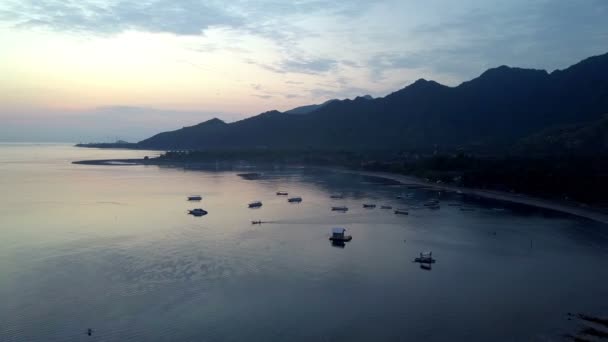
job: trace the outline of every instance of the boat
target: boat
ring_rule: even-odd
[[[363,204],[363,208],[374,208],[377,206],[374,204]]]
[[[300,197],[293,197],[288,199],[288,202],[293,203],[297,203],[302,202],[302,198]]]
[[[430,251],[426,252],[421,252],[418,257],[414,259],[414,262],[423,263],[435,263],[436,261],[432,256],[432,252]]]
[[[336,227],[332,229],[332,234],[329,238],[329,240],[333,241],[342,242],[347,242],[352,240],[352,236],[348,235],[345,235],[346,228]]]
[[[288,192],[282,191],[278,191],[277,193],[276,191],[276,195],[281,196],[287,196],[288,194]]]
[[[342,199],[345,197],[341,194],[333,194],[335,195],[331,195],[330,198],[333,199]]]
[[[208,212],[201,208],[198,208],[190,210],[189,209],[188,213],[194,216],[203,216],[207,214]]]
[[[331,209],[333,211],[340,211],[344,212],[348,211],[348,208],[345,206],[332,206]]]
[[[188,196],[188,201],[198,201],[202,200],[202,196],[198,195],[194,195],[192,196]]]
[[[337,240],[333,240],[332,239],[331,244],[333,247],[341,248],[345,248],[346,244],[344,241]]]
[[[395,214],[400,215],[409,215],[409,213],[407,209],[396,209],[394,212]]]
[[[262,221],[260,220],[256,221],[251,221],[252,225],[257,225],[255,224],[260,225],[262,224]]]
[[[250,208],[258,208],[262,206],[262,202],[260,201],[255,201],[248,204],[249,209]]]
[[[392,209],[392,206],[384,205],[383,205],[379,208],[382,209]]]

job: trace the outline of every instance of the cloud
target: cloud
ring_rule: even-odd
[[[20,2],[9,2],[8,9],[4,10],[3,19],[12,21],[21,27],[44,27],[60,31],[69,31],[107,34],[131,30],[171,33],[178,35],[199,35],[208,28],[214,26],[242,26],[243,22],[241,17],[227,11],[210,1],[178,0],[109,1],[105,2],[86,0],[79,1],[70,0],[27,0]]]
[[[288,59],[281,62],[279,69],[285,72],[290,72],[311,74],[315,74],[327,72],[331,70],[336,67],[338,61],[334,60],[325,58],[321,58],[317,59]]]

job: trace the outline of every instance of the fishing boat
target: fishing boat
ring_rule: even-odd
[[[203,216],[207,214],[208,212],[201,208],[198,208],[190,210],[189,209],[188,213],[194,216]]]
[[[262,202],[260,201],[255,201],[248,204],[249,209],[250,208],[258,208],[262,206]]]
[[[420,252],[419,257],[415,258],[414,261],[414,262],[423,263],[435,263],[436,261],[432,256],[432,252],[430,251],[426,252]]]
[[[288,199],[288,202],[293,203],[297,203],[302,202],[302,198],[300,197],[293,197]]]
[[[340,211],[344,212],[348,211],[348,208],[345,206],[332,206],[331,209],[333,211]]]
[[[382,209],[392,209],[392,206],[384,205],[383,205],[379,208]]]
[[[288,192],[282,191],[278,191],[277,193],[276,191],[276,195],[281,196],[287,196],[288,194]]]
[[[394,212],[395,214],[400,215],[409,215],[409,214],[408,210],[404,209],[396,209]]]
[[[331,233],[333,234],[329,237],[329,240],[334,241],[343,242],[347,242],[352,240],[352,236],[348,235],[345,235],[346,228],[336,227],[332,229]]]
[[[198,195],[192,195],[194,196],[189,196],[187,197],[188,201],[198,201],[202,200],[202,196]]]
[[[374,204],[363,204],[363,208],[374,208],[377,206]]]

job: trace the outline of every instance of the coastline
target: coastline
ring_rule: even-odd
[[[592,207],[586,207],[572,203],[568,203],[522,194],[517,194],[500,191],[470,188],[443,184],[430,183],[416,177],[393,173],[373,171],[366,171],[334,167],[306,166],[319,169],[323,169],[337,172],[384,178],[393,180],[403,184],[423,186],[429,188],[443,191],[458,192],[467,195],[520,204],[556,211],[584,218],[604,224],[608,224],[608,213],[601,212],[600,210]],[[198,163],[172,162],[167,161],[160,162],[153,159],[146,160],[142,159],[108,159],[106,160],[91,160],[75,161],[71,164],[90,165],[121,166],[142,165],[161,165],[179,167],[193,166]]]
[[[333,168],[327,169],[338,172],[356,174],[367,176],[380,177],[390,179],[398,182],[402,184],[419,185],[438,190],[455,192],[459,192],[466,195],[478,196],[484,198],[526,205],[534,207],[552,210],[592,220],[604,224],[608,224],[608,214],[601,212],[595,208],[577,206],[575,203],[565,203],[547,199],[534,197],[522,194],[516,194],[499,191],[479,189],[440,184],[430,183],[416,177],[398,174],[383,172],[375,172]]]

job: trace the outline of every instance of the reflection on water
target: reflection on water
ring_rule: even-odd
[[[608,232],[605,226],[555,213],[398,185],[381,179],[316,170],[269,167],[251,180],[236,175],[253,170],[221,168],[195,171],[151,166],[109,166],[70,165],[71,160],[151,156],[147,151],[111,151],[78,149],[63,145],[0,145],[0,299],[0,341],[137,341],[350,340],[500,341],[558,339],[561,333],[572,331],[566,312],[608,313],[608,293]],[[346,248],[327,242],[331,227],[346,227],[353,238]],[[412,260],[429,249],[438,260],[429,273]],[[364,209],[362,202],[410,209],[408,216],[395,215],[392,210]],[[276,191],[287,191],[290,197],[302,196],[302,203],[291,204]],[[429,210],[421,204],[439,197],[441,210]],[[186,213],[195,206],[209,211],[199,218]],[[186,201],[189,194],[202,194],[203,200],[194,204]],[[264,206],[253,211],[246,206],[253,200],[262,200]],[[345,214],[329,210],[336,205],[350,208]],[[330,194],[343,194],[343,198],[331,199]],[[93,328],[92,336],[86,336],[87,328]],[[475,211],[461,211],[462,205]]]

